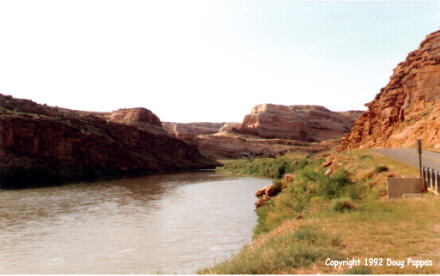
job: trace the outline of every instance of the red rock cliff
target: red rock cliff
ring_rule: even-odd
[[[253,107],[251,114],[246,115],[240,127],[236,128],[238,132],[250,134],[265,138],[277,138],[292,139],[304,141],[320,141],[337,138],[348,132],[351,128],[354,121],[361,112],[360,111],[342,112],[333,112],[321,106],[305,105],[293,105],[289,106],[269,104],[261,104]]]
[[[160,128],[160,121],[151,111],[144,109],[137,109],[133,112],[125,110],[112,113],[92,113],[67,110],[40,105],[28,100],[21,100],[0,94],[0,187],[7,187],[14,188],[31,186],[39,182],[44,183],[57,183],[68,180],[75,180],[101,177],[186,169],[210,168],[216,166],[216,162],[202,155],[196,145],[189,144],[168,135],[162,129],[163,135],[154,130],[150,132],[145,125],[139,127],[110,121],[138,121],[152,125],[156,128]],[[108,122],[105,118],[110,118]]]
[[[356,122],[351,132],[343,138],[340,149],[342,150],[367,147],[407,147],[415,144],[416,139],[421,138],[426,146],[440,148],[440,108],[439,104],[440,94],[440,30],[428,35],[416,50],[408,54],[407,59],[396,66],[388,83],[376,96],[372,102],[366,104],[368,110],[362,114]]]
[[[218,132],[219,130],[225,123],[202,122],[188,123],[163,122],[162,125],[165,130],[170,134],[178,137],[183,134],[183,135],[187,134],[195,136],[200,135],[205,135],[214,134]]]

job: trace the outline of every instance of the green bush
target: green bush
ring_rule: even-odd
[[[389,170],[387,166],[381,165],[379,166],[375,166],[374,172],[375,171],[377,173],[385,172]]]
[[[339,212],[343,212],[353,210],[355,209],[355,205],[351,199],[347,197],[341,197],[343,198],[339,198],[333,199],[330,203],[329,208],[334,211]]]
[[[303,159],[299,160],[286,158],[260,158],[262,159],[244,160],[239,160],[227,162],[224,164],[223,169],[231,172],[235,174],[246,175],[251,175],[274,178],[279,179],[286,173],[290,173],[295,171],[300,168],[302,168],[308,164],[308,161]]]
[[[345,271],[345,274],[372,274],[372,270],[371,267],[365,266],[355,266]]]
[[[257,210],[258,220],[256,228],[254,230],[254,237],[272,230],[278,226],[286,219],[291,219],[301,215],[305,209],[313,203],[312,198],[318,197],[322,200],[326,200],[346,196],[352,196],[356,198],[360,192],[350,180],[346,171],[342,170],[338,170],[329,176],[325,175],[321,170],[314,170],[319,164],[309,164],[304,168],[296,171],[296,177],[292,182],[288,183],[287,187],[277,199],[275,204],[272,200],[267,204]]]
[[[282,188],[282,184],[280,180],[277,179],[273,181],[272,187],[272,191],[274,195],[276,195],[281,192]]]
[[[347,191],[347,187],[354,183],[349,179],[348,173],[344,169],[340,169],[335,172],[331,175],[326,175],[321,171],[316,172],[311,169],[307,168],[302,171],[299,178],[303,181],[309,182],[313,184],[308,186],[315,186],[313,191],[318,194],[328,199],[330,199],[341,196]]]
[[[363,161],[368,159],[372,159],[372,156],[370,155],[362,155],[358,158]]]

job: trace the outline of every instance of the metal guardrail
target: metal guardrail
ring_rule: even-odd
[[[424,184],[427,188],[427,189],[436,193],[440,193],[440,171],[438,170],[427,167],[422,167],[421,174],[422,172],[422,179]]]

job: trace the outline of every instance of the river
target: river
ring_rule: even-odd
[[[142,177],[90,183],[80,183],[54,187],[20,190],[0,190],[0,273],[142,273],[146,274],[165,273],[194,273],[199,269],[225,259],[240,250],[244,244],[250,241],[257,217],[254,211],[255,191],[260,188],[271,183],[270,180],[250,177],[234,178],[220,176],[211,171],[154,175]]]

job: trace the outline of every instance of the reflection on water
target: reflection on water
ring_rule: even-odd
[[[204,172],[157,175],[104,182],[14,191],[0,191],[0,273],[194,273],[198,269],[224,259],[236,252],[250,239],[256,220],[253,203],[255,199],[254,194],[257,189],[269,184],[270,180],[253,178],[224,178],[208,171]]]

